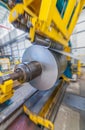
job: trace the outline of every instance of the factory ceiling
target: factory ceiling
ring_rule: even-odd
[[[18,30],[18,31],[11,25],[13,24],[10,24],[8,20],[9,10],[8,10],[6,5],[1,1],[0,2],[0,46],[2,46],[6,43],[13,40],[13,39],[17,37],[17,31],[19,35],[19,32],[21,35],[22,32]]]

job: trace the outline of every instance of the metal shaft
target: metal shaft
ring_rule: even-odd
[[[17,80],[23,83],[26,82],[28,82],[32,80],[40,75],[42,71],[41,64],[40,63],[36,61],[31,61],[33,62],[27,63],[27,62],[20,64],[15,67],[14,73],[13,73],[6,75],[0,77],[0,84],[1,84],[10,79],[15,80]]]

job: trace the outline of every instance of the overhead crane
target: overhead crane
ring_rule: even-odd
[[[27,32],[29,32],[28,38],[31,42],[33,45],[30,47],[26,49],[22,58],[22,63],[16,66],[14,72],[10,74],[6,75],[0,77],[0,104],[1,104],[5,102],[12,97],[14,92],[13,89],[13,80],[17,80],[22,83],[27,82],[29,82],[31,85],[39,90],[48,90],[52,88],[56,82],[61,76],[65,80],[70,78],[72,78],[68,76],[72,74],[70,70],[71,64],[70,62],[72,57],[65,55],[65,53],[70,54],[71,50],[71,47],[70,38],[79,16],[85,4],[85,0],[49,0],[49,3],[48,0],[23,0],[18,1],[16,0],[14,3],[10,4],[8,2],[8,8],[10,8],[9,20],[15,27],[23,30]]]

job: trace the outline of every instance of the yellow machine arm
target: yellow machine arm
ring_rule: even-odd
[[[27,0],[23,0],[23,3],[17,4],[16,5],[11,11],[10,13],[9,20],[12,23],[17,20],[19,21],[23,21],[20,19],[21,15],[23,19],[24,16],[25,21],[28,26],[30,26],[30,36],[31,42],[33,42],[35,37],[35,34],[38,34],[45,38],[47,38],[51,40],[64,46],[64,47],[68,46],[68,42],[75,26],[78,19],[80,12],[81,14],[82,8],[83,8],[85,4],[85,0],[64,0],[66,1],[60,0]]]

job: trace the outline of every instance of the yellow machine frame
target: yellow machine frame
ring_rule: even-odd
[[[70,52],[70,47],[68,46],[68,42],[75,26],[80,13],[85,4],[85,0],[68,0],[68,1],[63,17],[62,16],[59,12],[57,7],[56,6],[58,0],[23,0],[23,3],[16,4],[14,8],[10,11],[9,20],[12,23],[17,20],[19,21],[19,17],[20,15],[24,15],[24,13],[27,13],[29,17],[28,22],[29,20],[32,25],[30,28],[30,32],[29,35],[32,43],[35,39],[35,34],[39,34],[41,36],[45,38],[47,38],[51,40],[57,44],[57,43],[63,46],[64,47],[64,51],[69,52]],[[8,93],[9,92],[5,89],[8,85],[3,85],[4,88],[1,87],[3,86],[1,84],[0,90],[1,88],[1,92],[0,99],[2,94],[3,94],[4,97],[3,100],[0,101],[3,102],[11,97],[13,92],[12,87],[12,83],[9,81],[11,85],[8,86],[10,86],[10,97]],[[4,93],[2,92],[3,90],[3,89],[5,90]],[[70,60],[69,56],[67,60]],[[6,84],[8,84],[7,81]]]
[[[13,80],[10,80],[6,81],[4,82],[6,83],[0,84],[0,104],[1,104],[6,101],[10,99],[13,95],[14,94],[13,85]]]
[[[54,126],[53,122],[48,119],[47,120],[47,115],[50,115],[48,114],[51,110],[51,109],[54,105],[54,103],[55,105],[57,101],[58,103],[58,96],[61,95],[61,91],[62,87],[65,82],[63,79],[61,82],[56,88],[52,94],[49,98],[45,105],[43,107],[38,114],[35,113],[31,111],[30,110],[24,103],[24,106],[23,107],[24,111],[35,124],[40,125],[48,129],[49,130],[54,130]]]
[[[21,4],[17,4],[12,10],[9,17],[9,21],[12,23],[13,22],[17,19],[18,19],[19,15],[23,15],[25,11],[30,17],[30,20],[32,24],[33,27],[31,27],[30,32],[30,36],[32,43],[34,40],[35,32],[40,34],[51,39],[56,42],[57,42],[65,47],[68,46],[68,42],[73,31],[75,25],[77,21],[79,15],[82,10],[83,7],[85,3],[85,0],[68,0],[68,2],[63,18],[62,17],[58,10],[56,6],[57,2],[57,0],[49,0],[49,3],[48,0],[36,0],[38,1],[32,0],[23,0],[23,3]]]

